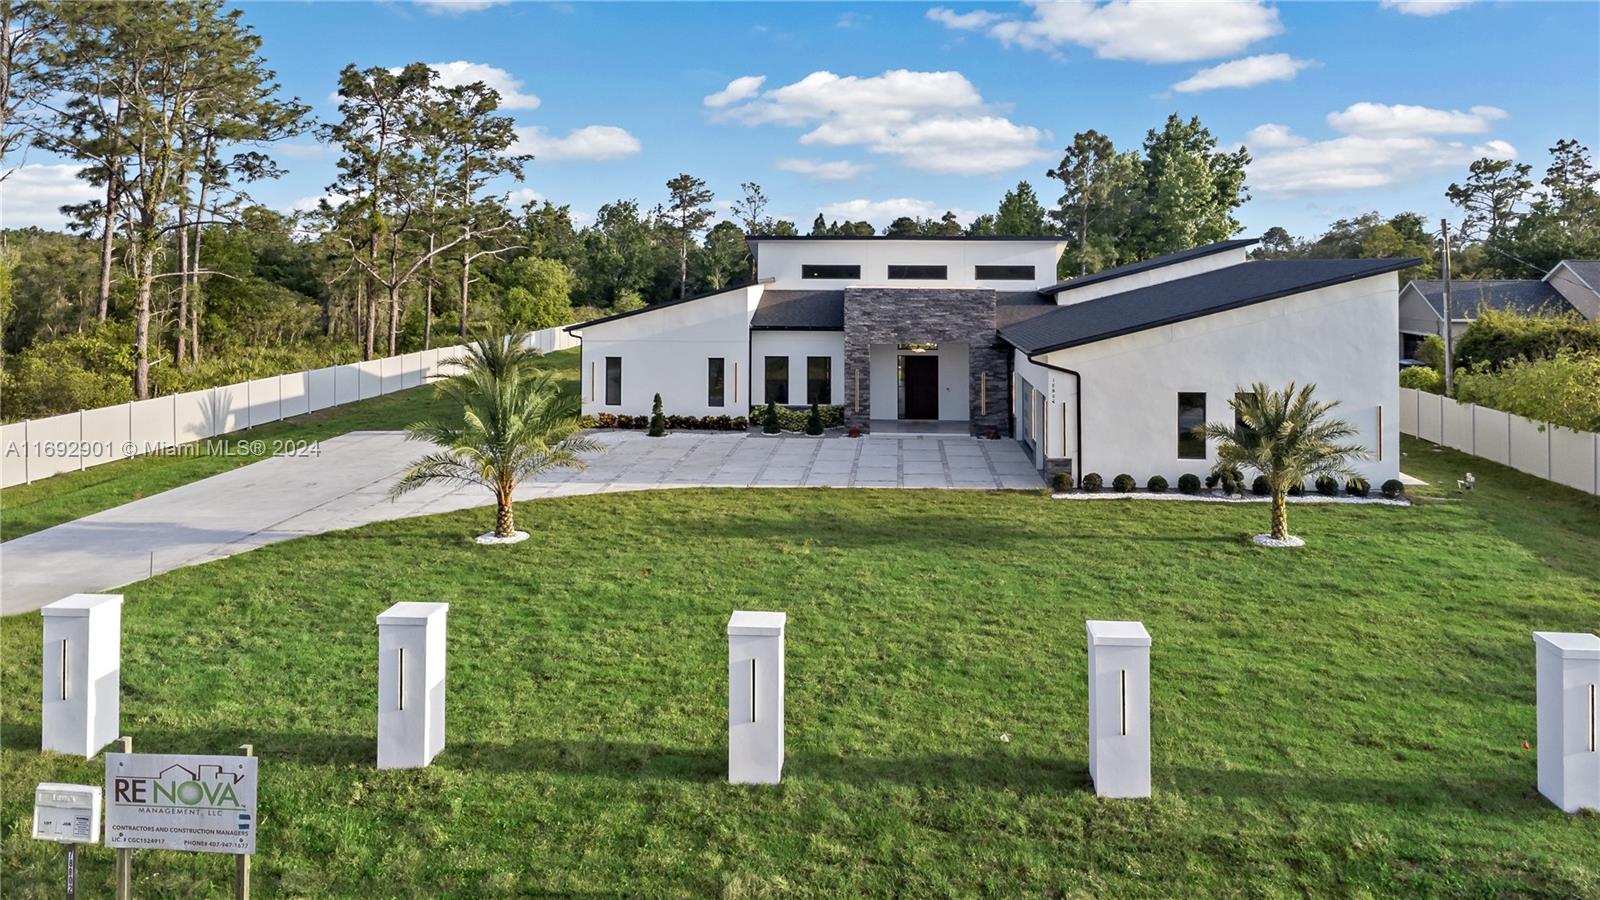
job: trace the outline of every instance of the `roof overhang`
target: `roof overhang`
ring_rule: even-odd
[[[570,333],[586,328],[665,309],[749,288],[774,282],[774,278],[769,277],[745,282],[691,297],[650,305],[637,310],[633,310],[563,327],[563,331]]]

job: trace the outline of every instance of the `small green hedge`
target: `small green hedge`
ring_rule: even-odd
[[[1404,495],[1404,485],[1399,479],[1389,479],[1384,482],[1381,487],[1381,492],[1384,497],[1390,499],[1398,499]]]
[[[789,432],[805,432],[811,412],[811,407],[798,407],[794,408],[773,405],[769,407],[753,407],[750,412],[749,422],[766,428],[767,422],[768,408],[775,410],[779,430]],[[818,405],[817,412],[823,429],[844,426],[843,407],[838,405]]]
[[[1114,490],[1120,493],[1132,493],[1136,488],[1136,480],[1129,474],[1124,473],[1116,476],[1113,480],[1112,484]]]
[[[1146,487],[1149,492],[1154,493],[1165,493],[1169,488],[1169,482],[1162,475],[1154,475],[1148,481]]]
[[[1191,495],[1198,494],[1201,488],[1201,480],[1199,476],[1192,473],[1186,473],[1181,475],[1178,481],[1178,488],[1179,492]]]
[[[1097,473],[1092,472],[1083,476],[1081,483],[1081,489],[1087,492],[1098,492],[1103,486],[1103,481],[1102,476]]]

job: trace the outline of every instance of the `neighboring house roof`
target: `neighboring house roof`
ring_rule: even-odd
[[[773,290],[769,289],[763,291],[750,325],[752,330],[844,330],[844,290]]]
[[[1061,282],[1042,289],[1041,293],[1052,294],[1171,265],[1214,254],[1228,251],[1259,243],[1258,237],[1225,241],[1193,248],[1167,255],[1120,266]]]
[[[1600,295],[1600,260],[1562,260],[1552,269],[1551,274],[1557,269],[1566,267],[1592,291]],[[1547,274],[1546,279],[1551,276]]]
[[[1000,337],[1026,353],[1034,354],[1067,348],[1120,336],[1418,265],[1420,259],[1318,260],[1268,260],[1248,262],[1063,307],[1001,330]]]
[[[1452,317],[1458,321],[1474,319],[1479,309],[1483,307],[1526,314],[1541,312],[1559,313],[1571,310],[1571,306],[1554,287],[1545,281],[1528,279],[1524,280],[1476,280],[1452,281],[1451,287]],[[1443,315],[1443,280],[1412,280],[1405,288],[1413,290],[1423,298],[1442,321]]]
[[[640,309],[616,314],[567,326],[562,330],[569,332],[596,325],[606,323],[716,296],[764,283],[771,283],[774,279],[766,278],[757,280],[748,281],[694,296],[653,304]]]
[[[804,241],[955,241],[978,242],[1029,242],[1054,244],[1064,242],[1066,238],[1059,236],[980,236],[958,235],[751,235],[746,238],[747,242]]]

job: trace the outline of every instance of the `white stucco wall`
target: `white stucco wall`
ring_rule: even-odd
[[[938,349],[915,355],[938,357],[939,421],[968,421],[972,415],[968,390],[971,381],[969,346],[964,342],[941,343]],[[903,354],[893,344],[881,344],[870,347],[870,419],[894,420],[898,418],[898,356]]]
[[[754,242],[759,278],[776,278],[773,289],[794,290],[804,289],[835,290],[854,285],[909,287],[979,287],[1022,292],[1055,283],[1056,263],[1065,246],[1064,242],[955,240],[783,240]],[[947,280],[888,280],[887,270],[889,265],[947,265]],[[1034,265],[1034,280],[976,280],[974,270],[977,265]],[[802,265],[860,265],[862,274],[856,279],[802,279]]]
[[[1142,482],[1159,473],[1172,482],[1185,471],[1205,475],[1215,458],[1212,446],[1205,460],[1184,460],[1177,457],[1177,393],[1205,392],[1207,421],[1232,423],[1228,401],[1237,390],[1259,380],[1278,389],[1290,382],[1317,384],[1316,398],[1341,401],[1334,414],[1358,428],[1356,440],[1372,452],[1354,467],[1375,486],[1399,473],[1398,389],[1392,350],[1397,327],[1397,275],[1390,273],[1043,355],[1043,361],[1080,372],[1083,378],[1083,457],[1074,472],[1098,472],[1107,480],[1124,471]],[[1058,414],[1063,399],[1070,402],[1071,376],[1051,372],[1056,388],[1052,414]],[[1069,447],[1075,440],[1076,416],[1065,422]],[[1379,438],[1380,407],[1382,418],[1381,450]]]
[[[1240,247],[1227,251],[1214,253],[1177,263],[1113,278],[1058,293],[1054,298],[1058,305],[1069,305],[1191,276],[1246,262],[1248,248]]]
[[[765,357],[770,356],[786,356],[788,360],[789,384],[788,405],[799,406],[806,403],[807,377],[807,356],[828,356],[832,358],[830,404],[843,405],[846,395],[844,357],[844,337],[842,332],[816,331],[756,331],[751,333],[751,348],[750,365],[754,376],[750,388],[753,406],[766,404]]]
[[[609,413],[634,415],[649,414],[655,392],[661,393],[666,414],[691,415],[740,415],[747,412],[749,377],[749,322],[764,286],[756,285],[595,325],[582,329],[581,397],[583,414]],[[707,402],[708,358],[724,357],[725,407],[711,407]],[[622,402],[616,406],[605,404],[605,358],[610,355],[622,358]]]

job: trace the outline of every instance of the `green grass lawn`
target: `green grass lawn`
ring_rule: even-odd
[[[238,454],[239,442],[264,441],[269,449],[274,441],[320,441],[356,430],[396,430],[444,409],[436,406],[433,387],[424,386],[361,402],[352,403],[221,436],[211,446],[204,441],[191,445],[196,455],[139,457],[68,473],[0,491],[0,541],[8,540],[264,459],[266,455]],[[573,349],[549,354],[547,361],[568,390],[577,391],[579,350]],[[233,455],[207,452],[225,443]]]
[[[128,586],[124,614],[123,729],[143,752],[225,752],[252,741],[262,761],[257,889],[262,896],[448,896],[590,894],[649,896],[1600,896],[1600,815],[1565,816],[1535,793],[1533,631],[1600,628],[1600,500],[1407,440],[1405,471],[1445,484],[1472,467],[1480,490],[1407,507],[1291,506],[1290,524],[1311,546],[1275,552],[1245,542],[1267,525],[1264,505],[1051,501],[1036,493],[815,490],[666,491],[537,501],[517,510],[534,539],[507,549],[472,546],[488,515],[481,509],[295,540]],[[39,616],[6,619],[0,638],[0,880],[9,896],[59,893],[60,850],[28,839],[29,793],[40,780],[100,783],[104,764],[38,753]],[[1153,635],[1154,796],[1146,801],[1099,801],[1085,769],[1085,618],[1141,618]],[[428,770],[375,770],[375,615],[397,599],[449,601],[448,747]],[[788,759],[781,787],[737,787],[725,784],[725,619],[734,608],[788,611]],[[223,896],[232,865],[223,857],[142,851],[134,857],[137,896]],[[85,894],[109,894],[113,854],[99,847],[81,857]]]

